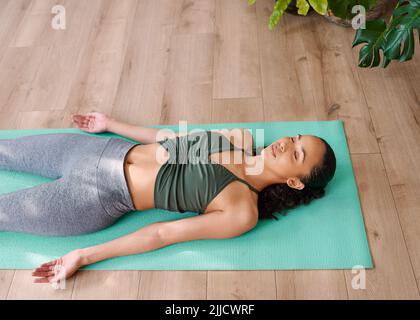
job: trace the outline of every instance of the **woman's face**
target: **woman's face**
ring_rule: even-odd
[[[302,189],[304,186],[299,177],[303,177],[309,175],[313,168],[321,163],[326,149],[324,142],[318,137],[310,135],[301,135],[299,134],[292,137],[284,137],[274,142],[262,151],[264,160],[264,170],[268,170],[274,174],[282,182],[286,182],[291,187]]]

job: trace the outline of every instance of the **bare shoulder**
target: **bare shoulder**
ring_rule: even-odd
[[[245,196],[249,191],[248,187],[242,183],[237,181],[227,186],[226,189],[233,188],[236,190],[232,192],[226,192],[225,200],[223,206],[223,210],[227,215],[231,215],[249,224],[256,224],[258,220],[258,206],[256,201],[251,197]],[[238,192],[242,187],[244,192]]]
[[[242,225],[248,227],[246,228],[251,228],[255,227],[258,222],[258,211],[255,205],[247,201],[245,201],[229,206],[225,206],[224,210],[223,210],[225,214],[232,217]]]

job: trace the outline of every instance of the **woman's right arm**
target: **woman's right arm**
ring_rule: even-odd
[[[131,125],[126,123],[120,122],[114,119],[110,119],[107,127],[107,131],[126,137],[139,142],[143,144],[150,144],[158,142],[157,132],[162,129],[155,128],[150,128],[139,126]]]
[[[76,114],[72,116],[72,120],[81,130],[92,133],[98,133],[108,131],[144,144],[151,144],[165,139],[166,138],[173,138],[186,135],[188,132],[183,131],[179,133],[174,132],[165,128],[151,128],[133,125],[121,122],[102,113],[96,112],[92,112],[85,115]],[[223,134],[234,144],[240,148],[249,149],[252,153],[252,145],[253,138],[251,133],[247,130],[243,128],[227,130],[211,130]]]
[[[132,125],[118,121],[117,120],[99,112],[92,112],[84,115],[80,114],[75,114],[71,115],[73,123],[77,125],[80,130],[92,133],[111,132],[126,137],[144,144],[152,144],[167,137],[170,138],[177,136],[183,135],[184,133],[179,134],[173,133],[168,129],[150,128]]]
[[[169,134],[163,132],[157,137],[158,131],[163,129],[153,128],[149,128],[138,126],[130,125],[125,123],[119,122],[111,118],[107,130],[114,133],[121,135],[142,143],[147,144],[154,143],[162,139]],[[236,128],[238,129],[224,130],[212,130],[218,132],[225,135],[230,141],[238,147],[247,150],[252,153],[253,141],[253,137],[251,133],[247,130],[243,128]],[[173,138],[176,136],[182,136],[188,133],[186,132],[182,132],[180,133],[174,133],[169,135],[169,138]]]

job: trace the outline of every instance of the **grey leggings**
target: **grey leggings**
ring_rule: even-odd
[[[87,134],[67,133],[54,133],[25,136],[12,139],[0,139],[0,170],[27,172],[50,178],[55,180],[32,187],[0,195],[0,231],[22,232],[39,235],[58,236],[76,235],[98,231],[111,225],[125,213],[135,210],[125,177],[123,164],[125,157],[129,150],[137,144],[115,137],[101,137]]]

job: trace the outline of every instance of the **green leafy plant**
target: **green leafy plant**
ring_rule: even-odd
[[[381,19],[366,21],[366,29],[357,29],[352,45],[354,47],[361,44],[364,44],[360,50],[359,55],[359,67],[375,67],[379,66],[382,59],[382,67],[387,67],[392,60],[397,60],[401,62],[411,60],[415,49],[414,31],[416,28],[420,35],[420,0],[399,0],[394,10],[388,26],[385,20]],[[376,4],[377,0],[296,0],[296,6],[298,9],[298,14],[307,15],[309,8],[312,7],[318,14],[325,15],[328,9],[337,17],[344,19],[351,19],[357,14],[352,12],[352,8],[356,5],[363,5],[367,11]],[[274,6],[273,11],[269,19],[268,27],[271,31],[278,24],[285,11],[290,4],[292,0],[277,0]],[[255,4],[256,0],[248,0],[249,5]]]
[[[415,47],[414,30],[415,28],[420,35],[420,0],[399,0],[399,1],[393,13],[388,26],[383,19],[366,22],[366,29],[358,29],[353,42],[353,47],[363,43],[366,43],[361,49],[359,55],[359,67],[375,67],[379,65],[381,60],[380,51],[383,52],[382,67],[386,67],[393,60],[397,60],[401,62],[411,60],[413,56]]]
[[[298,9],[298,13],[302,15],[307,15],[310,7],[311,7],[317,12],[322,15],[326,13],[328,5],[328,0],[296,0],[296,6]],[[293,0],[277,0],[273,8],[272,13],[270,17],[268,26],[271,31],[279,22],[285,11],[291,2]],[[257,0],[248,0],[248,5],[253,5]]]

